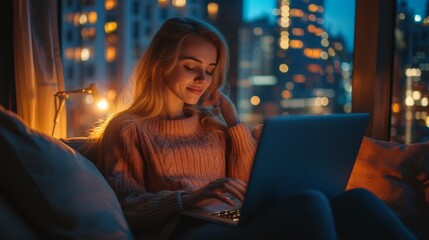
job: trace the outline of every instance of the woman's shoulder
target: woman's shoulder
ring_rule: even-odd
[[[120,114],[112,118],[109,123],[107,127],[107,129],[118,130],[123,131],[127,129],[131,129],[138,125],[143,126],[145,122],[147,122],[144,118],[139,115],[135,113],[123,113],[125,114]]]

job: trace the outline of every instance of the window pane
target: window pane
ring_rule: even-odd
[[[421,0],[398,0],[397,5],[397,12],[395,34],[396,47],[395,62],[395,70],[393,84],[392,104],[391,109],[392,113],[391,126],[391,140],[404,143],[412,143],[425,141],[429,141],[429,114],[428,105],[429,93],[428,89],[429,85],[429,18],[427,12],[427,1]]]
[[[127,81],[133,65],[148,45],[155,32],[167,17],[182,16],[189,16],[206,20],[219,28],[224,34],[229,44],[231,52],[231,67],[229,76],[231,97],[236,103],[241,119],[252,125],[258,124],[270,116],[284,114],[318,114],[351,112],[351,80],[353,65],[352,61],[354,42],[355,1],[333,0],[253,0],[179,1],[186,4],[178,6],[178,2],[160,0],[156,3],[145,0],[123,1],[93,1],[94,5],[84,5],[80,0],[76,0],[71,4],[63,4],[62,41],[64,66],[74,69],[74,74],[65,75],[66,91],[88,87],[92,83],[96,83],[98,90],[105,99],[112,103]],[[85,96],[73,96],[67,101],[68,123],[68,137],[84,135],[97,119],[108,114],[97,109],[91,101],[85,101]],[[98,15],[93,21],[79,21],[87,11]],[[81,34],[81,29],[93,29],[91,37]],[[89,75],[88,67],[92,68]]]
[[[267,1],[247,0],[245,4],[244,25],[240,30],[238,105],[241,119],[252,124],[260,124],[266,117],[283,114],[322,114],[351,112],[351,87],[352,57],[354,42],[355,1],[330,0],[320,1],[305,1],[301,0],[281,1],[271,0],[271,4]]]

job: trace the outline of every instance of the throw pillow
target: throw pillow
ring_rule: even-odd
[[[36,240],[37,236],[34,233],[24,221],[18,216],[17,212],[12,209],[9,204],[5,201],[4,197],[0,195],[0,213],[1,211],[0,220],[0,239],[17,239]]]
[[[0,176],[0,190],[5,200],[40,238],[45,239],[131,239],[132,236],[119,203],[113,191],[95,166],[83,156],[60,141],[44,134],[30,129],[13,113],[0,107],[0,168],[2,172]]]
[[[365,188],[371,191],[388,205],[404,223],[414,232],[418,232],[425,228],[429,214],[429,143],[403,144],[372,139],[364,137],[359,153],[348,184],[347,189],[358,188]]]
[[[91,138],[85,137],[74,137],[70,138],[61,138],[60,140],[70,147],[72,148],[81,154],[89,160],[94,163],[97,156],[97,146],[96,141],[89,139]]]

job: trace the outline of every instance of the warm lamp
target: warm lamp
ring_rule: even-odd
[[[68,91],[59,91],[54,95],[55,101],[55,112],[54,123],[52,131],[52,136],[54,135],[56,126],[59,121],[59,117],[61,112],[63,109],[65,104],[65,100],[69,98],[70,94],[80,93],[89,94],[93,95],[95,99],[99,98],[98,92],[94,83],[91,83],[88,88],[84,88],[76,90]]]

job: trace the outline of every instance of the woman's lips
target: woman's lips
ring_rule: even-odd
[[[188,87],[187,89],[193,93],[197,95],[199,95],[203,92],[202,89],[198,88]]]

